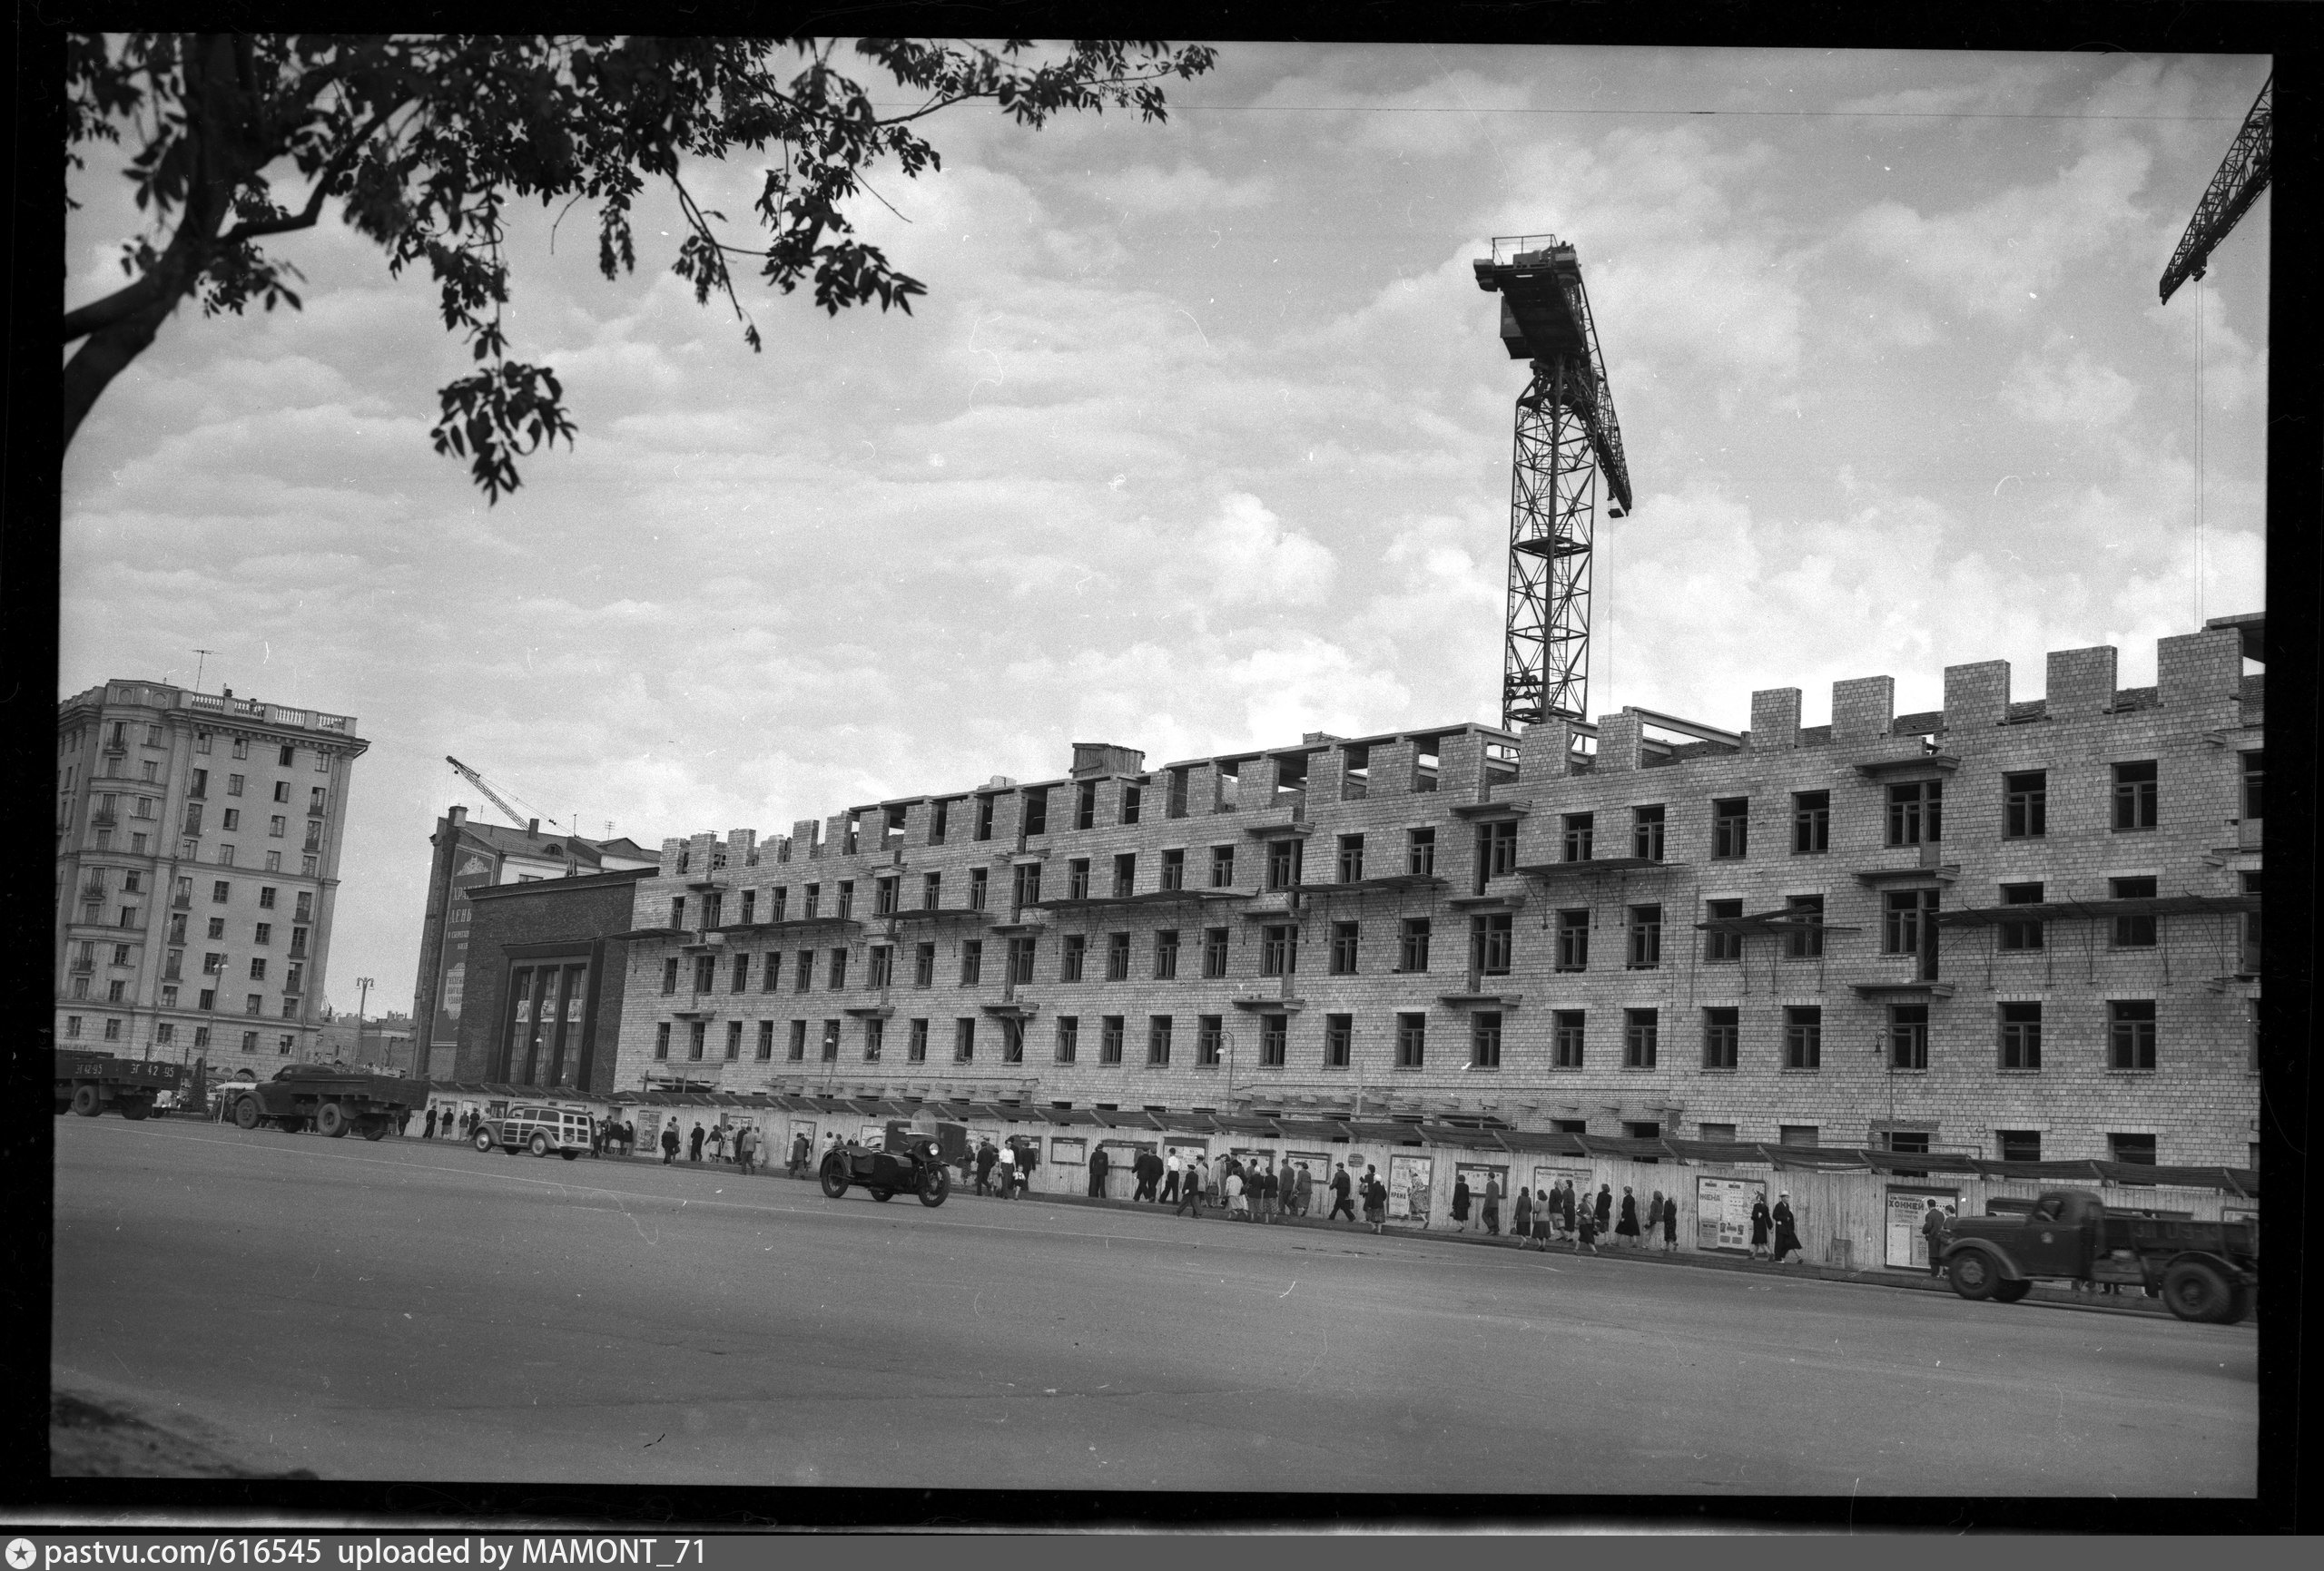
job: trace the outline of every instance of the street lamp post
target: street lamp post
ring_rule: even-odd
[[[365,977],[357,978],[359,989],[359,1006],[357,1020],[355,1046],[359,1067],[363,1064],[363,1022],[369,990],[374,979]]]

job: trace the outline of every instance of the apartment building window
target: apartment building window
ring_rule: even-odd
[[[2004,951],[2040,950],[2044,947],[2044,924],[2037,918],[2020,920],[2004,920],[1997,925],[1996,946]],[[2036,905],[2043,903],[2044,888],[2042,883],[2016,883],[1999,886],[2003,906]]]
[[[2012,772],[2004,775],[2004,837],[2014,840],[2046,837],[2046,771]]]
[[[68,1016],[64,1034],[67,1038],[78,1038],[82,1036],[83,1017],[79,1016]]]
[[[1364,877],[1364,838],[1361,833],[1338,836],[1336,870],[1337,881],[1344,884],[1360,881]]]
[[[714,987],[715,957],[705,954],[695,957],[694,966],[692,991],[698,993],[710,992]]]
[[[1235,848],[1230,844],[1211,847],[1209,883],[1212,888],[1230,888],[1234,881]]]
[[[230,900],[231,891],[231,883],[226,880],[218,880],[213,882],[212,898],[214,903],[226,903]]]
[[[1264,926],[1262,933],[1261,974],[1265,977],[1283,977],[1295,972],[1297,928],[1293,924]]]
[[[1001,1061],[1005,1064],[1019,1064],[1023,1063],[1024,1021],[1016,1017],[1003,1017],[1000,1022],[1001,1036]]]
[[[1401,921],[1399,971],[1405,973],[1423,973],[1429,969],[1429,955],[1432,918],[1423,917],[1404,918]]]
[[[834,915],[837,920],[845,921],[851,919],[852,916],[854,884],[852,880],[840,880],[837,885],[837,898]]]
[[[1712,926],[1706,930],[1704,957],[1707,963],[1737,963],[1742,958],[1743,938],[1739,929]],[[1705,904],[1706,921],[1712,924],[1738,921],[1743,915],[1741,899],[1708,900]]]
[[[1180,768],[1168,771],[1167,774],[1165,809],[1167,819],[1184,819],[1187,813],[1187,797],[1189,769]]]
[[[873,989],[883,989],[891,986],[893,951],[890,945],[874,945],[870,948],[867,985]],[[741,991],[742,957],[738,957],[735,991]]]
[[[1041,903],[1041,865],[1037,862],[1019,864],[1014,870],[1012,901],[1016,910]]]
[[[1077,983],[1083,980],[1087,942],[1086,934],[1065,934],[1061,938],[1059,980],[1063,983]]]
[[[1093,781],[1077,782],[1075,790],[1074,829],[1085,831],[1094,827],[1097,793],[1097,782]]]
[[[221,817],[221,832],[237,832],[240,828],[240,810],[231,808],[222,810]],[[274,838],[281,838],[284,820],[277,815],[272,820],[274,827],[272,833]]]
[[[771,1063],[773,1056],[774,1035],[774,1022],[770,1019],[761,1019],[757,1025],[754,1061],[760,1063]]]
[[[2022,1131],[2003,1130],[1994,1132],[1998,1159],[2004,1162],[2041,1162],[2042,1138],[2040,1131]]]
[[[1562,851],[1566,862],[1586,862],[1593,859],[1594,832],[1594,813],[1570,813],[1563,816]]]
[[[847,979],[848,949],[843,946],[831,949],[827,977],[827,989],[839,990],[845,987]]]
[[[1160,929],[1155,934],[1154,976],[1157,980],[1173,980],[1177,978],[1180,933],[1176,929]]]
[[[2248,822],[2256,824],[2263,819],[2263,754],[2260,749],[2240,752],[2241,817]]]
[[[2151,1071],[2156,1068],[2156,1008],[2152,1000],[2118,1000],[2108,1003],[2111,1035],[2111,1067],[2117,1071]]]
[[[741,892],[739,923],[744,926],[754,925],[755,907],[757,891],[753,889],[746,889]],[[890,892],[890,911],[893,909],[893,893],[892,889]]]
[[[1785,1008],[1785,1069],[1810,1072],[1820,1068],[1821,1006],[1795,1006]]]
[[[205,1011],[212,1011],[216,1006],[216,989],[205,988],[198,991],[197,1008]]]
[[[1055,1062],[1061,1064],[1072,1064],[1077,1061],[1078,1016],[1059,1016],[1056,1023]]]
[[[1998,1006],[1999,1067],[2004,1071],[2032,1072],[2041,1069],[2042,1005],[2037,1002],[2004,1003]]]
[[[1129,977],[1131,935],[1126,931],[1107,934],[1107,977],[1108,981],[1124,981]]]
[[[750,956],[746,953],[736,953],[732,959],[730,983],[730,993],[742,993],[746,989],[750,967]],[[875,951],[883,955],[886,951]]]
[[[1047,834],[1047,817],[1048,790],[1043,788],[1025,791],[1022,795],[1023,834],[1028,837]]]
[[[762,955],[761,992],[771,993],[776,991],[779,986],[781,957],[780,951],[769,950]]]
[[[1261,1067],[1283,1067],[1287,1060],[1287,1035],[1288,1016],[1279,1014],[1268,1014],[1260,1016],[1259,1060]]]
[[[1118,1065],[1122,1062],[1125,1030],[1125,1017],[1118,1016],[1101,1016],[1100,1055],[1099,1061],[1101,1065]]]
[[[1068,876],[1067,898],[1073,900],[1084,900],[1089,898],[1089,858],[1070,859],[1068,863]]]
[[[1886,843],[1893,847],[1940,842],[1942,782],[1932,781],[1889,785],[1886,795]]]
[[[882,877],[874,880],[874,915],[879,916],[891,916],[898,913],[900,879],[896,877]],[[744,891],[743,922],[749,923],[750,918],[751,891]]]
[[[770,923],[780,923],[785,920],[788,891],[788,887],[774,887],[771,892],[771,908],[768,918]]]
[[[1664,831],[1666,810],[1662,804],[1633,808],[1632,856],[1656,862],[1664,860]]]
[[[1434,828],[1419,828],[1407,830],[1407,872],[1409,876],[1433,877]]]
[[[1185,851],[1181,849],[1162,851],[1160,879],[1160,888],[1167,891],[1180,891],[1185,886]]]
[[[821,889],[820,883],[808,883],[803,887],[803,899],[802,920],[815,920],[819,914]]]
[[[1173,1026],[1173,1017],[1167,1015],[1149,1016],[1148,1066],[1167,1066],[1170,1061],[1171,1040]]]
[[[926,1018],[913,1018],[909,1022],[907,1050],[907,1060],[912,1063],[925,1063],[928,1056],[930,1021]]]
[[[1229,929],[1223,928],[1205,928],[1203,976],[1208,979],[1225,978],[1228,971],[1228,946]]]
[[[187,802],[184,807],[182,831],[182,835],[190,837],[200,836],[202,832],[202,802]]]
[[[1344,1069],[1350,1066],[1352,1060],[1353,1015],[1331,1014],[1324,1016],[1324,1052],[1323,1066],[1326,1068]]]
[[[1713,801],[1713,859],[1738,859],[1745,858],[1748,852],[1748,799],[1721,799]]]
[[[980,984],[982,940],[978,939],[965,939],[961,943],[959,981],[960,986],[972,986]]]
[[[290,787],[288,781],[276,781],[273,786],[272,800],[278,803],[287,803],[289,800]]]
[[[1329,970],[1332,975],[1354,975],[1357,969],[1359,923],[1349,921],[1333,923],[1331,927]]]
[[[1272,892],[1292,889],[1298,882],[1301,840],[1291,839],[1271,840],[1267,843],[1266,868],[1266,889]]]
[[[2157,917],[2151,911],[2141,913],[2119,914],[2112,918],[2112,946],[2118,948],[2155,947],[2157,942]],[[2157,879],[2147,878],[2118,878],[2110,879],[2110,895],[2114,899],[2153,899],[2157,894]]]
[[[1659,1011],[1654,1008],[1631,1008],[1624,1010],[1624,1067],[1630,1069],[1651,1069],[1657,1066],[1659,1023]]]
[[[289,768],[294,766],[296,751],[295,747],[290,745],[284,745],[280,748],[279,763],[281,767]],[[277,789],[287,791],[287,782],[284,782]],[[277,800],[288,800],[280,796]]]
[[[1141,821],[1142,801],[1142,788],[1135,784],[1124,784],[1121,793],[1119,820],[1123,825],[1137,825]]]
[[[970,870],[969,909],[981,912],[987,908],[987,898],[989,887],[989,869],[977,868]]]
[[[2157,765],[2152,761],[2114,764],[2113,769],[2113,829],[2119,832],[2156,829],[2159,820]]]
[[[108,984],[107,1002],[117,1003],[123,1001],[125,984],[123,979],[112,979]]]
[[[222,974],[227,957],[222,952],[205,952],[203,963],[204,974]],[[675,979],[665,990],[675,992]],[[675,976],[674,970],[671,974],[673,979]],[[670,963],[675,967],[675,961]]]
[[[2111,1159],[2117,1164],[2151,1166],[2156,1164],[2156,1137],[2152,1134],[2110,1133],[2108,1136]]]
[[[1552,1067],[1559,1069],[1581,1069],[1584,1065],[1585,1012],[1579,1010],[1552,1011],[1551,1023]]]
[[[671,1024],[665,1021],[657,1024],[654,1056],[656,1061],[667,1061],[670,1054]]]
[[[1732,1071],[1737,1067],[1739,1044],[1739,1009],[1734,1006],[1713,1006],[1704,1008],[1703,1069],[1716,1071]]]
[[[950,801],[946,800],[937,800],[931,804],[928,842],[931,846],[940,846],[945,843],[949,815]]]
[[[249,740],[245,738],[234,738],[231,743],[231,756],[237,760],[246,760],[249,756]]]
[[[1501,1063],[1502,1016],[1498,1011],[1477,1011],[1472,1015],[1471,1026],[1472,1069],[1497,1069]]]
[[[1517,845],[1517,824],[1512,819],[1482,823],[1476,826],[1477,842],[1477,876],[1480,882],[1513,874],[1516,867]]]
[[[1037,938],[1030,935],[1009,938],[1007,957],[1007,980],[1013,985],[1029,985],[1034,979]]]
[[[704,1059],[706,1041],[706,1022],[697,1020],[689,1023],[687,1056],[689,1061],[701,1061]]]
[[[727,1023],[724,1048],[725,1061],[735,1062],[740,1060],[743,1027],[742,1020],[734,1020]]]
[[[1935,978],[1936,928],[1935,920],[1939,892],[1934,889],[1891,891],[1884,898],[1883,925],[1883,953],[1920,957],[1920,979]]]
[[[1512,963],[1513,918],[1510,913],[1493,913],[1471,918],[1471,964],[1482,976],[1503,976],[1510,973]]]
[[[1896,1070],[1922,1071],[1927,1068],[1928,1033],[1927,1006],[1924,1005],[1893,1005],[1888,1007],[1888,1026],[1891,1067]]]
[[[1554,963],[1555,969],[1561,972],[1582,972],[1588,968],[1590,912],[1585,909],[1562,909],[1556,913],[1556,945]]]
[[[981,794],[976,797],[973,833],[974,841],[989,841],[992,837],[994,808],[994,798],[990,794]]]
[[[841,1022],[837,1019],[827,1019],[822,1022],[821,1043],[821,1060],[824,1062],[836,1062],[839,1057],[841,1033]]]
[[[1628,969],[1657,968],[1659,965],[1659,939],[1661,921],[1661,907],[1658,904],[1630,907],[1628,913]]]
[[[803,994],[810,990],[813,973],[814,954],[812,950],[803,949],[797,952],[793,967],[794,991]]]
[[[864,1039],[863,1060],[868,1063],[880,1061],[883,1052],[885,1019],[878,1016],[868,1016],[864,1022]]]
[[[1395,1066],[1401,1068],[1420,1068],[1424,1065],[1426,1028],[1426,1016],[1421,1013],[1399,1013],[1396,1017]]]

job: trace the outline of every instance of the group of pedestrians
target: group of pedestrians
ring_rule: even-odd
[[[1788,1257],[1795,1254],[1804,1255],[1787,1192],[1780,1192],[1776,1204],[1770,1209],[1763,1190],[1756,1197],[1750,1216],[1752,1232],[1750,1253],[1753,1259],[1769,1260],[1777,1264],[1789,1263]]]
[[[973,1182],[976,1193],[1007,1199],[1020,1198],[1029,1188],[1032,1172],[1038,1165],[1038,1153],[1031,1143],[1011,1138],[997,1145],[988,1135],[970,1152],[964,1154],[960,1162],[963,1184]]]

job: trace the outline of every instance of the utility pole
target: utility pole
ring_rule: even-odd
[[[357,1062],[359,1066],[363,1062],[363,1023],[369,988],[374,985],[372,977],[364,977],[357,978],[359,989],[359,1006],[356,1026],[356,1047]]]

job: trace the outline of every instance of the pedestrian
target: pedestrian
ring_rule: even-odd
[[[1201,1164],[1197,1161],[1183,1164],[1177,1194],[1173,1205],[1173,1215],[1185,1214],[1199,1221],[1203,1178]]]
[[[1243,1178],[1240,1173],[1230,1168],[1224,1184],[1226,1206],[1230,1220],[1247,1220],[1247,1203]]]
[[[1783,1192],[1770,1214],[1774,1224],[1774,1262],[1778,1264],[1787,1263],[1789,1254],[1803,1252],[1796,1228],[1795,1217],[1787,1192]]]
[[[1206,1202],[1215,1205],[1218,1203],[1217,1188],[1223,1182],[1223,1168],[1215,1173],[1206,1155],[1198,1156],[1195,1164],[1187,1170],[1186,1182],[1196,1185],[1195,1215],[1199,1218],[1199,1206]]]
[[[408,1128],[411,1114],[408,1106],[398,1114],[398,1133],[400,1136],[408,1133]]]
[[[1103,1198],[1105,1194],[1105,1184],[1109,1161],[1104,1147],[1100,1147],[1091,1155],[1088,1164],[1088,1196],[1093,1198]]]
[[[675,1121],[663,1125],[660,1142],[664,1154],[664,1165],[675,1164],[680,1147],[680,1139]]]
[[[688,1159],[690,1163],[700,1164],[707,1131],[698,1119],[694,1124],[688,1138]]]
[[[1770,1211],[1764,1192],[1760,1192],[1757,1196],[1750,1213],[1751,1237],[1750,1242],[1750,1256],[1755,1259],[1766,1258],[1770,1239],[1772,1224]]]
[[[1602,1184],[1595,1202],[1595,1215],[1596,1232],[1601,1237],[1610,1237],[1613,1206],[1610,1185]]]
[[[980,1196],[989,1193],[990,1173],[1000,1155],[988,1136],[980,1141],[975,1158],[975,1192]]]
[[[1340,1163],[1331,1183],[1331,1187],[1334,1197],[1333,1205],[1327,1216],[1327,1221],[1335,1220],[1344,1213],[1352,1223],[1356,1218],[1351,1202],[1352,1183],[1344,1164]]]
[[[1512,1235],[1521,1240],[1521,1246],[1530,1239],[1531,1203],[1530,1192],[1520,1184],[1513,1192],[1515,1198],[1512,1212]]]
[[[1174,1147],[1169,1153],[1167,1160],[1165,1179],[1160,1196],[1160,1202],[1175,1204],[1181,1183],[1182,1158]]]
[[[723,1163],[725,1158],[725,1149],[727,1143],[727,1133],[723,1122],[714,1127],[709,1137],[708,1143],[713,1163]]]
[[[1645,1220],[1645,1236],[1650,1240],[1659,1231],[1664,1201],[1660,1191],[1657,1190],[1652,1193]]]
[[[1624,1242],[1626,1247],[1635,1247],[1640,1236],[1640,1229],[1637,1204],[1631,1187],[1626,1185],[1620,1204],[1620,1215],[1615,1231],[1618,1241]]]
[[[1921,1231],[1925,1242],[1931,1276],[1943,1275],[1944,1266],[1942,1259],[1947,1225],[1946,1219],[1935,1198],[1930,1197],[1921,1222]],[[1757,1235],[1757,1214],[1755,1211],[1755,1239]]]
[[[809,1139],[803,1131],[795,1132],[789,1148],[786,1165],[786,1174],[795,1179],[803,1174],[808,1163],[811,1148]]]
[[[1304,1220],[1310,1211],[1314,1183],[1309,1165],[1304,1162],[1299,1164],[1295,1191],[1296,1214]]]
[[[1456,1181],[1451,1202],[1450,1213],[1456,1232],[1465,1232],[1472,1208],[1472,1193],[1465,1173],[1456,1173]]]
[[[635,1132],[634,1121],[625,1117],[622,1124],[622,1138],[625,1156],[633,1155],[635,1148]]]
[[[1575,1252],[1586,1248],[1591,1252],[1597,1252],[1596,1240],[1598,1235],[1597,1214],[1594,1207],[1585,1203],[1578,1207],[1579,1229],[1579,1239]]]
[[[1261,1220],[1272,1225],[1280,1213],[1281,1194],[1281,1180],[1274,1165],[1271,1162],[1261,1176]]]
[[[1532,1244],[1545,1253],[1549,1250],[1554,1213],[1548,1193],[1538,1188],[1534,1192],[1534,1203],[1531,1221]]]
[[[1578,1216],[1578,1204],[1573,1181],[1569,1177],[1563,1183],[1561,1193],[1561,1212],[1562,1230],[1570,1241],[1573,1242],[1578,1252],[1579,1246]]]
[[[424,1121],[423,1138],[435,1139],[438,1122],[438,1111],[432,1104],[427,1110]]]
[[[1364,1217],[1376,1235],[1384,1231],[1387,1199],[1386,1188],[1377,1176],[1376,1167],[1368,1164],[1364,1183]]]
[[[1427,1226],[1430,1215],[1431,1189],[1428,1177],[1416,1168],[1408,1178],[1406,1189],[1408,1213],[1410,1219],[1423,1229]]]
[[[1016,1153],[1013,1144],[1004,1144],[998,1151],[996,1159],[995,1189],[1000,1198],[1013,1199],[1016,1186]]]
[[[1036,1138],[1027,1137],[1020,1142],[1018,1168],[1020,1193],[1029,1190],[1032,1172],[1039,1165],[1039,1142]]]
[[[1500,1231],[1500,1203],[1502,1193],[1495,1174],[1488,1173],[1482,1212],[1482,1223],[1486,1233],[1497,1236]]]
[[[1662,1218],[1662,1230],[1665,1252],[1675,1252],[1679,1207],[1675,1193],[1666,1204]]]

